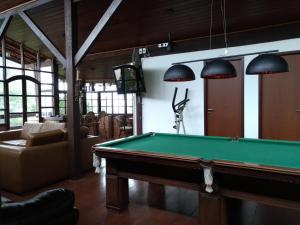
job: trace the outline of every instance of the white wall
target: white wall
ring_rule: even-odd
[[[184,121],[186,128],[187,134],[191,134],[204,135],[204,100],[203,79],[200,78],[200,74],[203,67],[203,62],[197,62],[185,64],[194,71],[197,80],[186,82],[164,82],[163,77],[165,72],[173,63],[185,61],[210,58],[224,56],[224,49],[213,50],[201,51],[163,56],[143,58],[142,63],[144,73],[147,92],[143,94],[143,133],[152,131],[157,132],[175,133],[175,129],[172,128],[174,124],[174,114],[171,105],[175,87],[179,87],[178,94],[178,99],[184,99],[185,88],[189,88],[189,101],[184,111]],[[258,138],[259,98],[258,75],[244,75],[244,125],[245,129],[244,131],[245,137]],[[261,51],[278,50],[281,52],[297,50],[300,50],[300,38],[293,39],[281,41],[244,46],[229,48],[226,56],[245,54]],[[244,57],[245,69],[250,61],[256,56],[254,55]]]

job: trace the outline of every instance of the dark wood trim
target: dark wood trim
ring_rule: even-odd
[[[25,75],[25,72],[24,68],[25,70],[25,65],[24,52],[23,43],[21,43],[20,46],[20,61],[22,70],[21,71],[22,75]]]
[[[6,16],[0,28],[0,40],[2,39],[6,32],[6,31],[10,24],[12,17],[10,16]]]
[[[56,59],[52,59],[52,67],[54,83],[54,110],[55,115],[59,115],[59,86],[58,88],[59,84],[59,77],[58,66],[55,60]]]
[[[66,64],[66,60],[64,56],[62,54],[55,46],[47,36],[43,32],[33,21],[25,12],[19,12],[18,14],[29,27],[36,35],[41,41],[51,52],[60,62],[64,67]]]
[[[136,127],[137,135],[139,135],[143,133],[143,113],[142,111],[143,107],[142,102],[142,98],[141,94],[136,94]]]
[[[6,10],[0,13],[0,19],[5,17],[14,15],[19,13],[39,6],[53,1],[55,0],[41,0],[35,1],[37,0],[31,0],[31,1],[21,4]]]
[[[258,89],[259,93],[259,107],[258,111],[259,115],[258,117],[259,121],[258,120],[259,128],[258,126],[259,131],[258,132],[259,138],[262,138],[262,103],[263,105],[262,97],[263,93],[262,88],[263,84],[263,80],[262,76],[258,75],[259,78],[258,79],[259,91]]]
[[[208,125],[207,118],[208,120],[207,112],[208,114],[207,110],[208,106],[207,107],[208,103],[207,97],[208,93],[207,94],[208,90],[208,83],[207,79],[204,79],[203,83],[204,87],[204,135],[207,135],[208,133]],[[204,67],[206,62],[203,62],[203,67]]]
[[[68,132],[68,145],[70,150],[71,170],[71,179],[79,179],[82,174],[82,164],[80,146],[80,118],[79,99],[75,99],[76,75],[76,70],[74,62],[74,57],[76,50],[77,37],[76,36],[77,33],[75,25],[76,25],[76,3],[72,4],[72,0],[64,0],[65,24],[65,32],[66,66],[66,78],[68,86],[67,96],[67,100]]]
[[[241,120],[241,132],[243,138],[244,136],[244,125],[245,117],[244,108],[245,108],[244,104],[244,100],[245,94],[244,92],[245,88],[244,90],[245,85],[244,82],[245,78],[244,61],[244,57],[242,57],[239,59],[236,60],[241,60],[242,66],[242,77],[241,82],[242,88],[241,86],[242,91],[241,89],[242,94],[241,103],[241,115],[242,113]]]
[[[98,22],[97,24],[92,31],[79,50],[75,56],[75,66],[77,66],[81,61],[87,53],[88,51],[92,46],[96,39],[99,35],[107,23],[113,15],[116,10],[123,0],[113,0],[113,1],[109,7]]]
[[[6,39],[5,37],[1,39],[2,49],[2,59],[3,65],[4,67],[2,68],[3,72],[3,79],[5,82],[6,78],[6,74],[7,74],[5,67],[6,67]],[[9,116],[8,112],[9,108],[9,99],[7,95],[4,95],[4,100],[5,116],[4,114],[5,120],[5,129],[8,130],[9,128]],[[4,93],[8,93],[8,86],[4,81]]]

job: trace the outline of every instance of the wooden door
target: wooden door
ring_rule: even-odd
[[[205,84],[205,134],[211,136],[216,136],[243,137],[244,133],[243,122],[244,118],[243,113],[243,106],[244,108],[243,99],[243,59],[237,59],[229,61],[234,65],[237,72],[237,77],[233,78],[225,79],[206,79]]]
[[[283,56],[287,61],[289,65],[289,72],[284,73],[261,76],[260,81],[260,137],[266,139],[295,140],[300,141],[300,54],[292,54]]]

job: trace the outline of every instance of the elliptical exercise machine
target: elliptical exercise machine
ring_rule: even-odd
[[[186,134],[183,118],[183,111],[186,105],[186,104],[189,100],[188,98],[187,100],[188,92],[188,88],[186,88],[185,94],[185,98],[181,101],[177,103],[175,103],[178,89],[176,86],[174,93],[172,104],[172,106],[175,116],[175,124],[173,127],[175,130],[176,128],[176,133],[179,134],[181,126],[182,123],[183,133]]]

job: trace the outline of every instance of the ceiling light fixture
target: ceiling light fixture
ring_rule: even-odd
[[[234,67],[229,61],[222,59],[218,58],[206,63],[201,73],[201,78],[210,79],[219,79],[236,77],[237,76],[236,71]],[[225,55],[227,55],[228,51],[227,32],[226,11],[225,7],[226,3],[225,0],[221,0],[221,4],[222,20],[224,34],[225,50]],[[213,15],[213,10],[214,0],[211,0],[211,10],[210,31],[210,48],[208,49],[212,49],[212,37]]]
[[[274,54],[268,53],[270,54],[262,54],[254,58],[248,65],[246,69],[246,73],[251,75],[260,74],[268,74],[279,73],[288,72],[289,70],[287,61],[281,56],[280,55]]]
[[[172,66],[165,72],[164,77],[164,81],[173,82],[177,82],[190,81],[195,80],[195,75],[192,69],[186,65],[178,64],[179,65],[174,65]]]

